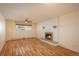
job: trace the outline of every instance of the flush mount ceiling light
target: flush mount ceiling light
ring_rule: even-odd
[[[26,18],[25,23],[32,23],[32,21],[28,19],[27,20]]]

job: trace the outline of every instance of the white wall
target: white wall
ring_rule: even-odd
[[[0,52],[3,47],[5,43],[5,33],[6,35],[5,30],[5,21],[4,17],[0,14]]]
[[[12,20],[7,20],[6,24],[7,30],[6,29],[7,33],[7,40],[11,40],[15,39],[24,38],[36,37],[36,24],[32,24],[32,30],[18,30],[17,32],[16,27],[16,22]]]
[[[62,16],[61,16],[59,20],[61,21],[59,21],[60,23],[60,45],[72,50],[79,52],[79,12],[72,12],[74,13],[69,13]]]
[[[45,39],[45,32],[52,32],[53,34],[53,40],[57,42],[58,42],[58,32],[59,34],[58,29],[58,18],[51,18],[53,19],[49,19],[45,21],[43,21],[37,24],[37,36],[38,38],[42,38]],[[55,24],[57,27],[55,30],[53,27]],[[44,25],[45,29],[42,28]]]

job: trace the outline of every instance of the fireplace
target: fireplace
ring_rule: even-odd
[[[45,39],[52,40],[53,38],[53,34],[50,32],[46,32],[45,35]]]

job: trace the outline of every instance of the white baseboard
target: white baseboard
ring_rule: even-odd
[[[60,46],[73,51],[79,53],[79,50],[76,50],[72,48],[68,47],[67,47],[64,45],[60,43],[59,42],[59,46]]]
[[[47,41],[42,39],[39,39],[42,41],[49,44],[54,46],[58,46],[58,43],[56,44],[52,42]]]

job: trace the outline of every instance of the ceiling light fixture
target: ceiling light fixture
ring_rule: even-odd
[[[32,21],[31,21],[27,19],[26,18],[25,23],[32,23]]]
[[[28,20],[25,20],[25,23],[28,23]]]

